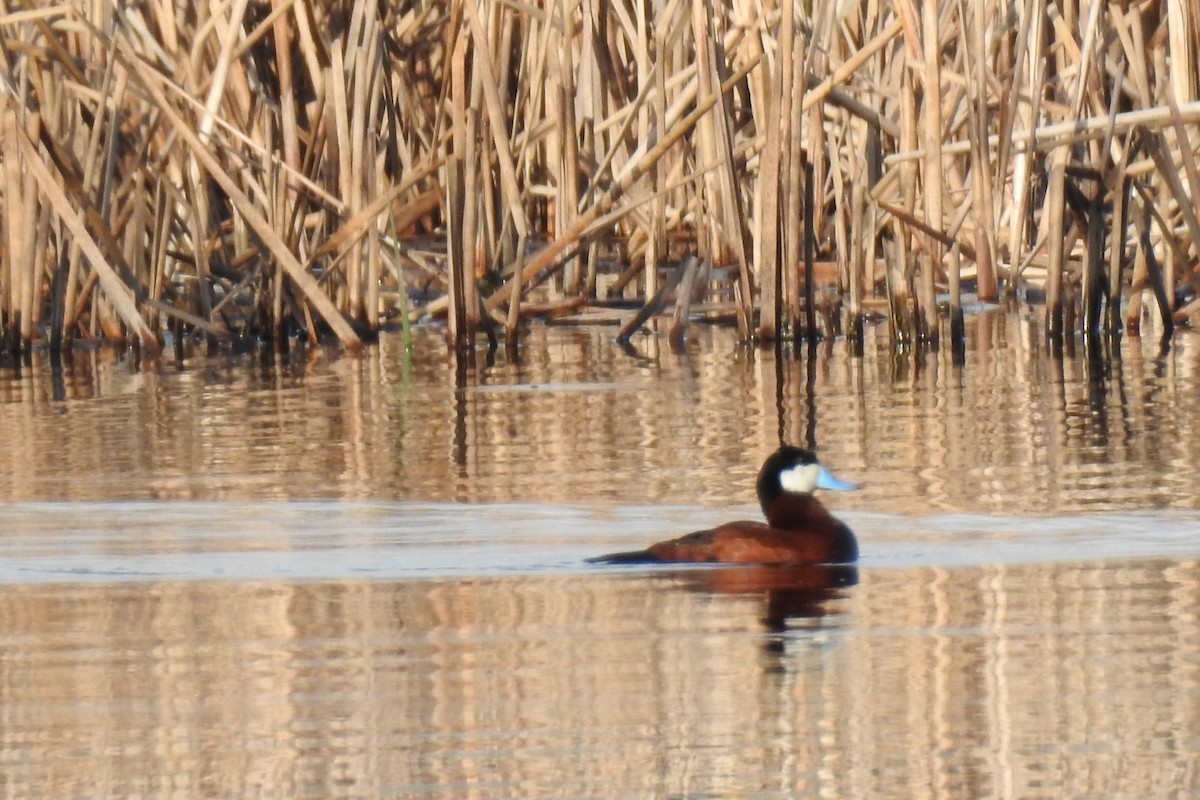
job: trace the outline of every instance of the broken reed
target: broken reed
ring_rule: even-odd
[[[806,247],[834,260],[853,336],[874,296],[884,294],[896,342],[939,335],[938,292],[946,293],[952,335],[960,337],[964,280],[986,301],[1026,279],[1045,283],[1048,332],[1068,331],[1078,295],[1084,330],[1118,329],[1124,291],[1127,323],[1136,327],[1147,288],[1168,325],[1197,311],[1197,300],[1180,306],[1175,289],[1194,285],[1200,226],[1191,198],[1200,195],[1195,143],[1200,115],[1200,7],[1190,3],[1053,1],[879,0],[815,4],[545,0],[533,3],[213,2],[188,5],[143,2],[0,6],[3,261],[0,265],[0,320],[10,350],[46,337],[54,348],[81,336],[129,340],[157,349],[165,327],[220,339],[331,334],[353,346],[391,317],[447,312],[454,340],[467,343],[481,325],[496,324],[515,334],[534,288],[545,284],[560,307],[579,307],[597,298],[601,247],[615,249],[625,269],[608,291],[634,285],[645,299],[661,294],[657,267],[689,251],[707,265],[683,282],[698,294],[722,290],[696,275],[726,275],[741,335],[770,339],[805,327],[812,301],[800,267]],[[421,285],[445,296],[410,310],[408,290]],[[443,240],[445,254],[413,245],[419,233]],[[812,204],[805,209],[805,172],[812,176]]]

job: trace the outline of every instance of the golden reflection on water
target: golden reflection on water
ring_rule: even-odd
[[[0,370],[0,556],[0,794],[8,796],[506,797],[510,796],[1193,797],[1200,789],[1200,628],[1195,610],[1200,574],[1189,532],[1200,497],[1193,475],[1200,416],[1197,339],[1182,333],[1164,354],[1150,341],[1127,338],[1111,367],[1047,351],[1035,326],[1013,313],[972,317],[963,361],[944,351],[891,356],[884,331],[872,329],[861,358],[830,341],[813,352],[740,348],[729,331],[699,329],[681,357],[640,339],[632,356],[611,343],[611,330],[533,329],[518,363],[503,355],[449,366],[435,332],[423,332],[411,360],[393,336],[355,357],[321,349],[284,357],[189,355],[183,363],[136,364],[105,350]],[[581,559],[666,531],[692,514],[747,510],[759,461],[782,438],[818,446],[825,462],[866,488],[834,500],[861,535],[865,558],[851,573],[584,569]],[[469,566],[418,581],[421,564],[375,564],[434,552]]]
[[[959,365],[948,351],[891,355],[883,328],[872,328],[862,357],[851,357],[844,341],[822,343],[814,352],[742,348],[731,331],[700,328],[682,357],[659,349],[658,339],[642,339],[631,357],[612,342],[610,329],[533,329],[517,362],[500,354],[451,367],[435,332],[423,331],[410,362],[396,336],[356,357],[320,350],[289,356],[189,356],[184,362],[135,365],[106,351],[76,354],[59,370],[43,355],[33,367],[0,371],[0,462],[7,465],[0,494],[10,500],[219,499],[392,499],[441,501],[731,505],[752,503],[753,478],[760,462],[781,440],[817,446],[826,462],[867,487],[853,498],[854,509],[897,513],[945,511],[1029,514],[1197,506],[1200,493],[1190,475],[1200,421],[1199,340],[1182,333],[1165,355],[1149,340],[1126,338],[1112,367],[1092,365],[1079,351],[1055,357],[1032,324],[1015,314],[995,312],[970,318],[970,347]]]
[[[792,616],[783,627],[767,621],[767,597],[753,587],[682,574],[561,576],[456,581],[274,584],[209,582],[10,586],[0,596],[0,699],[6,796],[285,796],[292,797],[717,796],[930,798],[1107,796],[1190,797],[1198,790],[1200,631],[1195,610],[1200,561],[1150,561],[1142,563],[866,570],[857,585],[833,591],[818,617]]]

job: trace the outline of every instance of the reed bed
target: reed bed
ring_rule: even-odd
[[[600,317],[595,310],[622,303],[656,312],[674,299],[673,338],[698,314],[730,319],[748,340],[818,333],[842,318],[852,338],[876,309],[886,311],[897,344],[962,335],[964,303],[1039,288],[1050,335],[1136,329],[1149,302],[1169,327],[1195,315],[1200,224],[1192,198],[1199,193],[1200,6],[1190,3],[1011,0],[880,0],[811,4],[704,0],[399,3],[228,0],[193,5],[137,0],[127,3],[0,4],[2,62],[0,319],[8,351],[98,337],[133,342],[148,351],[195,334],[215,341],[333,337],[353,347],[386,324],[445,314],[452,342],[468,346],[482,330],[514,337],[530,316]],[[838,291],[813,291],[824,276]]]

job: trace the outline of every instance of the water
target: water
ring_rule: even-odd
[[[59,370],[44,362],[0,372],[0,788],[5,797],[640,797],[1193,797],[1200,788],[1200,620],[1200,490],[1193,478],[1200,413],[1198,341],[1185,332],[1165,354],[1150,340],[1127,339],[1110,371],[1045,351],[1034,325],[1012,314],[973,316],[965,364],[942,353],[890,357],[881,331],[872,331],[861,359],[834,341],[814,358],[739,347],[728,330],[699,329],[681,357],[644,338],[632,357],[610,343],[610,330],[533,329],[519,365],[498,356],[453,370],[429,331],[409,361],[395,338],[354,357],[321,350],[291,357],[215,356],[140,365],[105,351],[77,353]],[[753,475],[781,437],[816,445],[828,465],[865,488],[827,500],[857,533],[864,556],[855,570],[596,567],[583,559],[756,513]]]

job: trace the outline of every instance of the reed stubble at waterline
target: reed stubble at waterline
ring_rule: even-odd
[[[154,350],[168,328],[221,340],[332,335],[352,347],[390,320],[446,315],[452,340],[468,345],[484,324],[514,333],[528,316],[592,314],[618,299],[634,307],[660,296],[660,267],[676,262],[702,265],[677,281],[676,327],[699,315],[729,318],[747,339],[815,332],[817,301],[844,306],[851,337],[874,305],[887,312],[896,343],[938,337],[941,292],[952,336],[960,336],[964,286],[985,302],[1028,281],[1045,288],[1045,326],[1051,334],[1137,325],[1147,298],[1168,326],[1191,318],[1200,227],[1192,199],[1200,190],[1194,143],[1200,118],[1200,10],[1192,5],[1020,4],[1005,10],[958,0],[727,8],[699,0],[678,4],[503,4],[466,0],[445,8],[296,3],[273,12],[264,3],[202,4],[189,12],[141,1],[116,8],[74,3],[11,13],[4,26],[3,190],[0,313],[5,347],[18,351],[43,338],[55,349],[81,338],[131,339]],[[803,268],[805,250],[837,291],[815,294]]]

